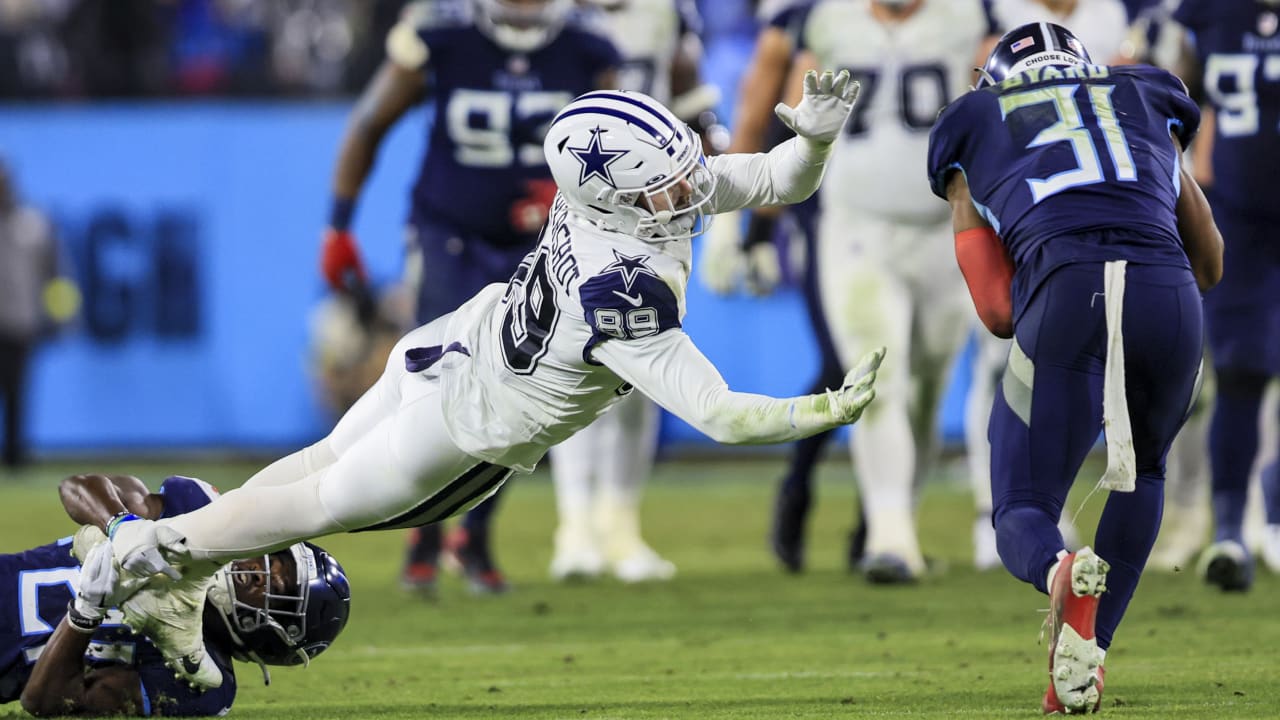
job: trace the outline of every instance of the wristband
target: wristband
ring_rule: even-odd
[[[103,622],[103,617],[94,617],[81,613],[75,606],[75,601],[71,600],[68,605],[66,617],[68,621],[68,625],[75,631],[84,634],[93,634]]]
[[[743,238],[742,245],[744,249],[749,249],[759,244],[772,242],[777,222],[777,217],[752,212],[749,218],[747,230]]]
[[[106,533],[109,539],[113,538],[114,534],[119,527],[126,522],[143,519],[138,516],[128,511],[124,511],[117,514],[110,519],[105,528]]]
[[[331,207],[329,224],[332,229],[339,231],[344,231],[348,230],[354,213],[355,205],[355,199],[336,197],[335,195]]]

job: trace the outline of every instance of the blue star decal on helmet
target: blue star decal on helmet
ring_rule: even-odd
[[[598,177],[612,187],[617,187],[608,168],[611,164],[627,153],[627,150],[609,150],[601,147],[600,139],[601,129],[598,127],[591,131],[592,135],[591,140],[585,148],[567,147],[582,166],[580,171],[579,186],[585,185],[593,176]]]
[[[630,292],[633,284],[638,276],[642,274],[656,278],[660,277],[648,266],[646,256],[628,256],[620,253],[614,248],[613,253],[615,261],[602,269],[601,275],[616,272],[622,276],[626,291]]]

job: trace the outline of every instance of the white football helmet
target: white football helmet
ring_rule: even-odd
[[[653,98],[640,92],[614,90],[585,93],[561,110],[551,124],[544,142],[544,151],[559,191],[571,208],[598,227],[657,242],[689,238],[706,231],[712,217],[704,214],[714,191],[714,179],[705,164],[700,138],[691,128]]]
[[[550,43],[558,35],[574,5],[574,0],[471,0],[474,8],[477,28],[504,49],[517,52],[532,52]]]

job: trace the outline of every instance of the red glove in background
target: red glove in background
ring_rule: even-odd
[[[337,230],[327,228],[323,237],[320,262],[322,273],[331,288],[337,291],[350,290],[353,281],[362,286],[367,283],[367,274],[353,234],[348,230]],[[355,278],[349,278],[353,273]]]

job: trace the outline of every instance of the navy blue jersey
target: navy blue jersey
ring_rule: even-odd
[[[555,192],[541,146],[546,129],[556,112],[578,95],[594,89],[601,73],[620,64],[619,54],[608,40],[572,21],[546,46],[527,54],[505,50],[478,29],[468,15],[443,13],[417,29],[430,54],[425,67],[435,96],[434,113],[426,154],[413,192],[414,215],[483,235],[493,244],[533,246],[546,214],[526,212],[528,200]]]
[[[966,94],[946,108],[931,131],[928,168],[932,191],[943,199],[950,172],[964,172],[975,206],[1001,237],[1016,265],[1014,295],[1016,308],[1051,270],[1069,262],[1120,260],[1190,267],[1177,230],[1175,207],[1180,188],[1179,153],[1169,135],[1176,134],[1184,145],[1191,140],[1199,124],[1199,113],[1180,80],[1163,70],[1145,66],[1082,66],[1071,68],[1046,67],[1010,77],[1000,84]]]
[[[0,703],[17,700],[29,677],[33,665],[72,601],[79,577],[79,563],[71,554],[71,537],[19,553],[0,555],[0,594],[6,598],[0,605]],[[126,665],[138,671],[146,715],[206,716],[223,714],[231,705],[237,688],[228,650],[211,645],[207,648],[224,675],[220,688],[200,693],[174,678],[159,651],[145,637],[131,633],[123,624],[121,613],[113,608],[93,638],[86,654],[86,663],[92,667]],[[208,504],[217,493],[207,484],[191,478],[171,477],[163,483],[160,492],[165,496],[163,518],[178,515]]]
[[[1280,217],[1280,207],[1274,201],[1275,190],[1280,187],[1280,14],[1280,7],[1270,7],[1252,0],[1184,0],[1173,16],[1192,33],[1201,64],[1206,95],[1217,115],[1212,157],[1216,203],[1224,203],[1236,209],[1267,217]]]

